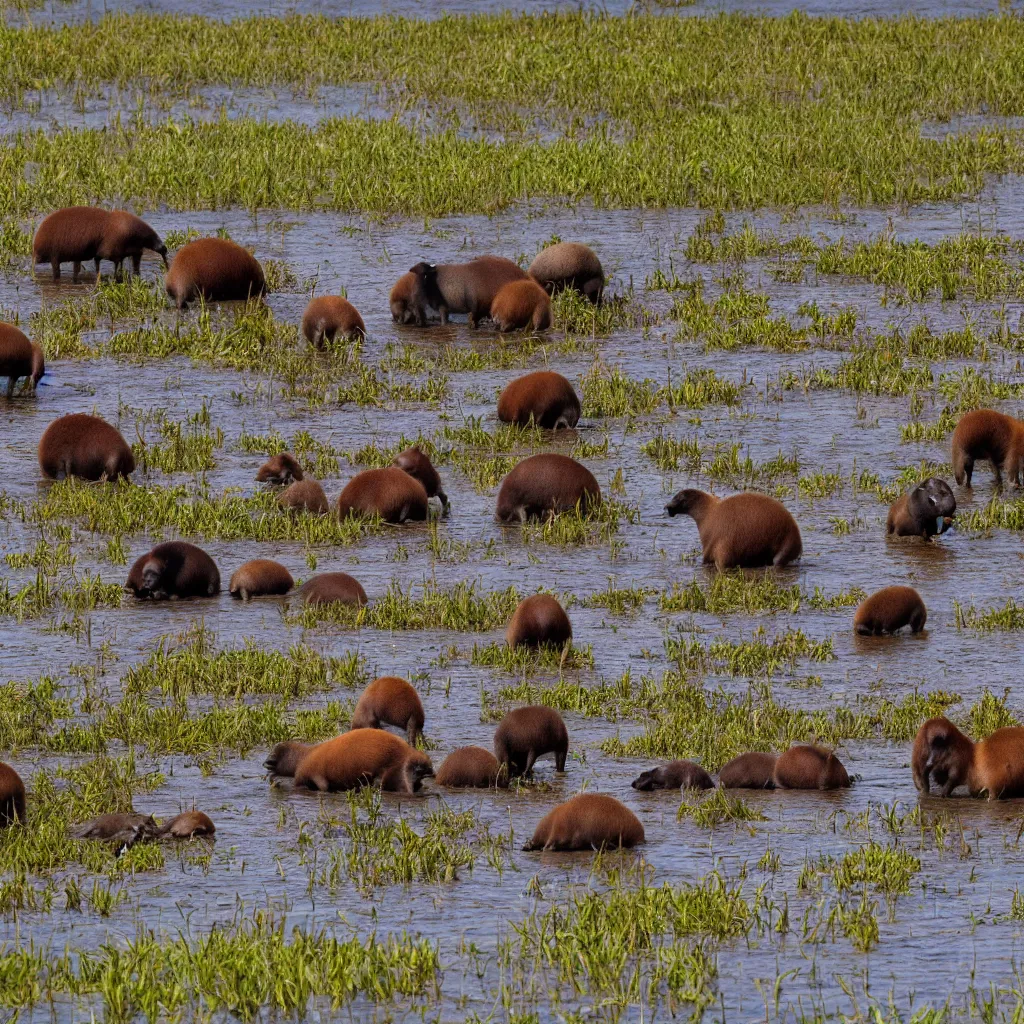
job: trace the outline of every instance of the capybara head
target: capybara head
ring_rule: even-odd
[[[405,760],[404,769],[405,783],[406,787],[404,791],[415,793],[420,791],[424,779],[435,776],[430,758],[422,751],[413,749]]]
[[[128,476],[135,470],[135,460],[131,449],[120,433],[115,428],[98,417],[87,414],[71,414],[60,417],[48,426],[40,441],[38,453],[40,467],[46,476],[55,479],[73,476],[92,481],[111,480]]]
[[[913,746],[911,764],[915,785],[921,793],[930,792],[930,784],[933,780],[946,795],[967,781],[973,758],[975,744],[945,717],[935,717],[925,721],[918,731]]]
[[[303,469],[295,457],[286,451],[270,457],[259,469],[256,478],[257,482],[264,482],[276,486],[286,486],[295,481],[301,481],[304,477]]]
[[[275,745],[264,762],[264,766],[271,775],[289,778],[294,777],[298,764],[307,753],[312,750],[314,745],[291,741],[282,741]]]
[[[397,323],[405,325],[417,323],[417,311],[414,307],[414,296],[419,286],[419,281],[416,275],[410,271],[401,276],[391,290],[389,301],[393,320]]]
[[[288,593],[294,585],[293,577],[284,565],[270,559],[254,559],[245,563],[235,571],[230,580],[229,591],[233,597],[248,600],[255,597],[282,595]]]
[[[205,551],[187,542],[173,541],[160,544],[138,559],[131,568],[125,587],[140,599],[163,599],[212,596],[220,591],[220,574],[214,562]]]
[[[40,345],[36,343],[32,343],[31,347],[32,351],[31,366],[31,378],[34,385],[38,385],[40,381],[46,372],[44,352]]]
[[[213,822],[205,813],[196,811],[189,811],[180,814],[172,818],[161,826],[156,833],[157,837],[162,838],[189,839],[195,837],[209,837],[214,835],[216,830]]]
[[[438,282],[438,264],[421,261],[410,268],[410,272],[416,280],[410,304],[414,310],[425,305],[437,308],[444,302]]]
[[[516,609],[506,631],[506,640],[510,647],[524,646],[535,647],[550,645],[561,646],[571,640],[572,630],[570,620],[559,602],[551,595],[537,594],[523,600]]]
[[[939,478],[931,477],[912,489],[908,497],[907,510],[914,521],[924,525],[927,521],[934,525],[933,532],[943,534],[952,524],[952,518],[956,512],[956,500],[953,491],[945,481]]]
[[[393,465],[407,473],[422,484],[429,498],[437,495],[443,506],[447,507],[449,503],[447,496],[441,486],[440,476],[427,455],[417,446],[413,446],[400,453],[393,461]]]
[[[700,765],[688,760],[677,760],[644,772],[632,782],[632,788],[642,791],[688,789],[705,790],[713,788],[714,783],[711,777]]]
[[[706,492],[696,489],[688,488],[680,491],[666,504],[665,509],[670,517],[678,515],[692,515],[694,511],[704,508],[707,504],[709,498],[715,499]]]
[[[8,764],[0,762],[0,825],[6,826],[15,822],[26,823],[26,792],[24,784],[19,774]]]

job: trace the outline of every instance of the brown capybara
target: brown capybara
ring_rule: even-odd
[[[295,592],[306,605],[317,605],[338,602],[346,604],[365,605],[368,601],[366,593],[361,584],[347,573],[341,572],[327,572],[311,577]]]
[[[23,332],[12,324],[0,322],[0,377],[8,377],[7,398],[11,398],[17,383],[22,377],[32,381],[33,388],[46,371],[41,348],[33,344]]]
[[[891,634],[909,625],[913,633],[918,633],[924,628],[927,617],[926,607],[918,592],[913,588],[905,586],[889,586],[867,597],[857,608],[854,617],[854,630],[861,635],[872,635]]]
[[[300,761],[314,748],[315,744],[307,744],[295,741],[283,741],[276,744],[264,762],[264,767],[273,775],[281,777],[294,777],[295,771]]]
[[[435,775],[435,781],[438,785],[449,788],[505,788],[508,784],[507,773],[492,753],[479,746],[467,746],[455,750],[447,756]]]
[[[548,330],[551,326],[552,319],[550,298],[541,286],[531,279],[507,282],[497,293],[490,308],[490,316],[499,331],[503,333],[527,329],[539,332]]]
[[[295,786],[326,791],[343,791],[379,782],[384,791],[411,794],[419,791],[423,778],[434,775],[429,758],[398,737],[377,729],[355,729],[336,738],[317,745],[299,763],[295,771]]]
[[[317,481],[307,477],[293,483],[282,491],[278,497],[278,502],[282,507],[322,514],[329,512],[330,504],[321,484]]]
[[[569,457],[554,453],[542,453],[524,459],[515,466],[502,481],[497,498],[496,517],[501,522],[520,521],[572,510],[578,505],[584,510],[601,499],[600,486],[587,468]]]
[[[152,816],[133,813],[112,813],[98,816],[74,827],[69,831],[72,838],[83,839],[124,841],[144,836],[150,838],[156,834],[157,826]]]
[[[180,310],[196,299],[208,301],[226,301],[245,300],[263,295],[266,290],[264,273],[259,263],[249,251],[233,241],[217,237],[207,237],[190,242],[176,253],[165,279],[165,290]]]
[[[261,466],[257,473],[256,482],[267,483],[273,486],[286,486],[296,481],[302,481],[304,477],[304,471],[296,458],[288,452],[283,452],[272,456]]]
[[[696,489],[684,489],[676,494],[666,506],[667,515],[686,514],[695,520],[702,546],[704,564],[713,564],[720,570],[738,567],[751,568],[771,565],[784,566],[802,555],[802,543],[800,531],[793,517],[781,503],[766,495],[755,492],[742,492],[723,499]]]
[[[409,271],[401,276],[391,290],[389,302],[393,320],[397,323],[405,325],[415,324],[422,327],[426,325],[426,309],[425,304],[416,304],[414,301],[419,291],[419,283],[416,275]]]
[[[131,261],[133,274],[139,275],[143,251],[150,250],[160,255],[166,269],[168,264],[166,247],[157,232],[142,219],[127,211],[116,210],[110,212],[103,231],[103,237],[95,257],[98,275],[102,259],[115,264],[115,275],[120,274],[123,262],[127,259]]]
[[[572,638],[572,628],[569,618],[559,602],[549,594],[536,594],[525,599],[518,605],[506,630],[506,641],[511,648],[519,646],[538,647],[542,645],[562,646]]]
[[[558,712],[549,707],[535,705],[519,708],[508,712],[501,721],[494,735],[494,753],[499,763],[506,766],[510,777],[530,775],[535,761],[544,754],[555,753],[556,771],[564,772],[568,748],[568,733],[564,722]]]
[[[720,769],[718,775],[720,787],[731,789],[775,789],[774,771],[777,759],[776,754],[757,752],[752,752],[739,755],[731,760]]]
[[[782,789],[805,789],[828,790],[850,787],[851,783],[846,769],[832,751],[813,745],[794,745],[778,757],[775,763],[774,778],[776,787]]]
[[[365,336],[365,323],[353,304],[341,296],[328,295],[312,299],[307,306],[302,319],[301,329],[304,338],[317,349],[323,349],[326,343],[331,343],[339,336],[346,341]]]
[[[85,414],[69,414],[56,420],[48,426],[39,443],[38,458],[42,472],[50,478],[57,479],[73,476],[92,481],[112,480],[128,476],[135,470],[135,460],[131,449],[118,430],[97,416]]]
[[[385,522],[396,524],[409,520],[426,520],[428,513],[428,495],[421,482],[396,466],[382,468],[366,470],[353,477],[344,488],[338,498],[337,507],[340,516],[361,515],[370,516],[378,513]]]
[[[605,279],[602,265],[593,250],[583,244],[570,242],[559,242],[542,250],[531,264],[528,271],[532,278],[550,294],[569,288],[574,289],[596,304],[601,301]]]
[[[940,796],[947,797],[964,784],[972,797],[986,795],[991,800],[1024,796],[1024,727],[1007,727],[998,729],[985,739],[975,744],[946,718],[938,717],[924,721],[917,734],[913,747],[911,764],[915,785],[920,792],[929,793],[932,780],[940,787]]]
[[[189,839],[195,837],[206,837],[213,836],[216,830],[213,822],[204,812],[190,811],[178,814],[159,827],[155,833],[155,838]]]
[[[438,497],[443,507],[447,507],[449,503],[447,495],[442,488],[439,474],[429,458],[418,446],[413,446],[400,453],[393,461],[392,465],[407,473],[422,484],[428,497]]]
[[[484,255],[464,264],[439,265],[423,262],[416,264],[410,271],[416,279],[407,303],[416,324],[425,325],[427,306],[439,311],[442,325],[448,322],[449,313],[467,313],[470,326],[476,326],[481,320],[490,316],[493,302],[500,289],[510,281],[527,279],[527,274],[515,262],[502,257]]]
[[[229,591],[232,596],[247,601],[255,597],[285,595],[294,587],[294,579],[286,567],[274,560],[260,558],[247,561],[234,572],[229,582]]]
[[[351,725],[352,729],[378,729],[388,725],[405,729],[410,746],[414,746],[424,726],[424,710],[418,694],[413,686],[401,677],[385,676],[377,679],[368,685],[360,697],[353,712]]]
[[[571,384],[563,375],[550,371],[536,371],[524,375],[510,382],[498,398],[497,413],[499,421],[526,426],[532,423],[547,429],[572,428],[578,423],[581,412],[581,402]]]
[[[952,434],[952,465],[957,485],[972,487],[972,477],[975,462],[987,460],[992,463],[997,488],[1001,487],[1004,472],[1015,486],[1020,487],[1022,463],[1024,459],[1024,423],[1013,417],[991,409],[977,409],[962,415]]]
[[[688,789],[705,790],[713,788],[714,783],[711,777],[700,765],[688,760],[675,760],[665,765],[643,772],[631,784],[634,789],[642,791]]]
[[[902,496],[890,507],[886,525],[887,534],[901,537],[910,536],[919,536],[929,541],[935,535],[945,533],[951,526],[956,510],[956,500],[952,490],[947,483],[939,478],[930,477]]]
[[[555,851],[598,850],[606,848],[630,848],[645,841],[644,828],[636,815],[613,797],[597,793],[582,793],[555,808],[540,821],[530,841],[522,848],[526,851],[539,850]]]
[[[16,821],[24,824],[26,820],[26,790],[22,779],[15,769],[6,763],[0,762],[0,826],[8,826]]]
[[[156,600],[214,596],[219,592],[221,583],[219,570],[211,557],[199,547],[183,541],[172,541],[159,544],[136,561],[130,571],[125,587],[138,598]]]

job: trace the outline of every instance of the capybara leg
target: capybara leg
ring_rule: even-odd
[[[52,272],[53,281],[59,281],[61,276],[61,266],[59,260],[54,260],[51,262]]]
[[[132,256],[132,269],[134,276],[139,276],[141,269],[141,253]]]
[[[444,325],[448,324],[449,320],[449,310],[447,306],[443,305],[439,308],[440,320],[441,324]],[[470,314],[470,322],[472,325],[472,314]]]
[[[470,311],[468,315],[468,323],[470,327],[474,328],[478,327],[479,319],[474,311]]]
[[[529,752],[524,770],[522,774],[525,776],[531,776],[536,759],[535,751],[532,748]]]
[[[926,613],[920,609],[918,609],[911,615],[910,624],[912,633],[918,633],[923,629],[926,621]]]
[[[101,259],[97,256],[94,261],[95,267],[95,271],[97,280],[99,280],[101,276]]]
[[[1001,464],[992,459],[992,464],[995,477],[995,486],[997,490],[1002,490],[1003,482],[1001,468]]]
[[[6,396],[9,400],[12,398],[15,386],[16,381],[15,377],[12,376],[8,378],[8,383],[7,387]]]
[[[564,772],[567,755],[567,751],[561,751],[556,753],[556,770],[559,772]]]
[[[414,722],[410,721],[407,725],[407,737],[409,745],[415,747],[418,739],[419,731]]]
[[[77,283],[79,281],[81,269],[81,261],[73,261],[73,282]]]
[[[595,305],[600,304],[602,297],[603,287],[603,283],[599,278],[595,277],[586,282],[583,288],[584,295]]]

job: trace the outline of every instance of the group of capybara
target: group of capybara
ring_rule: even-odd
[[[506,787],[512,779],[530,776],[537,758],[553,753],[557,772],[565,771],[569,736],[560,714],[545,706],[510,710],[494,732],[493,753],[475,745],[450,752],[435,774],[429,757],[416,746],[426,720],[419,696],[407,680],[385,675],[369,685],[354,709],[351,731],[320,744],[279,743],[264,762],[271,775],[293,779],[294,787],[333,792],[375,783],[388,792],[415,794],[429,776],[441,787]],[[451,313],[466,314],[472,326],[489,317],[502,330],[550,327],[550,294],[571,287],[596,304],[602,300],[604,272],[594,252],[577,243],[557,243],[542,250],[527,271],[501,256],[482,256],[463,264],[418,263],[398,280],[390,295],[391,316],[402,325],[425,326],[432,310],[444,324]],[[722,498],[696,489],[683,489],[665,507],[667,515],[686,514],[695,521],[705,563],[719,570],[787,565],[802,556],[799,525],[779,500],[750,491]],[[976,745],[944,717],[923,723],[911,752],[914,783],[923,794],[935,783],[944,797],[960,786],[993,799],[1024,795],[1024,729],[1004,727]],[[128,259],[137,274],[143,250],[156,251],[168,264],[166,246],[146,223],[130,213],[78,207],[59,211],[44,219],[34,238],[33,259],[50,265],[57,280],[62,263],[73,262],[76,281],[83,262],[113,261],[116,271]],[[447,512],[450,501],[427,454],[415,446],[397,456],[392,465],[357,473],[333,503],[337,516],[378,516],[389,524],[426,519],[431,498]],[[561,454],[543,453],[523,459],[507,474],[498,491],[495,516],[512,524],[575,509],[585,511],[601,500],[600,485],[585,466]],[[261,295],[267,290],[261,265],[247,250],[223,238],[202,238],[181,247],[167,268],[166,291],[181,309],[193,300],[226,301]],[[117,430],[95,415],[69,414],[51,423],[39,440],[39,464],[45,477],[107,481],[130,477],[136,467],[131,448]],[[582,792],[542,819],[525,849],[568,850],[634,845],[644,840],[643,826],[634,814],[610,795]],[[718,772],[718,784],[725,789],[830,790],[850,786],[850,777],[834,752],[812,745],[795,745],[780,755],[755,751],[733,758]],[[211,597],[221,591],[220,569],[206,552],[185,541],[160,543],[132,565],[125,587],[138,598],[155,600]],[[1024,423],[991,409],[964,414],[952,435],[952,461],[957,484],[970,486],[975,462],[989,460],[1000,485],[1004,473],[1019,486],[1024,455]],[[581,403],[570,381],[556,372],[538,371],[511,380],[497,400],[500,421],[552,429],[575,427],[581,415]],[[887,534],[930,541],[951,527],[957,500],[946,481],[930,477],[899,498],[888,511]],[[214,825],[205,814],[191,810],[159,827],[152,817],[136,814],[105,815],[74,828],[75,837],[117,840],[125,849],[136,841],[214,834]],[[897,585],[871,595],[855,610],[854,627],[858,634],[879,635],[924,628],[927,609],[916,590]],[[554,596],[538,594],[521,601],[505,633],[510,646],[566,645],[573,635],[569,617]],[[255,479],[277,490],[281,507],[329,515],[333,504],[292,454],[281,451],[259,468]],[[327,296],[311,300],[303,317],[302,334],[315,347],[365,333],[363,320],[347,298]],[[230,577],[230,593],[244,600],[289,594],[295,582],[285,565],[260,557],[242,564]],[[9,378],[8,398],[20,377],[37,382],[45,371],[42,351],[12,325],[0,324],[0,375]],[[692,761],[675,761],[644,772],[631,784],[638,791],[712,788],[716,782]],[[295,593],[304,603],[367,603],[364,587],[347,573],[329,572],[310,577]],[[25,787],[13,768],[0,764],[0,821],[25,819]],[[405,739],[385,731],[388,726],[404,730]]]

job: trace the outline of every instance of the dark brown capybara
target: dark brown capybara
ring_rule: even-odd
[[[778,756],[772,753],[752,752],[739,755],[731,760],[721,768],[718,774],[720,787],[730,789],[775,789],[774,771]]]
[[[171,818],[156,830],[155,838],[190,839],[196,837],[209,837],[214,835],[216,830],[213,821],[204,813],[195,810],[181,813]]]
[[[428,498],[436,496],[445,508],[449,505],[448,497],[442,488],[440,476],[430,459],[418,446],[412,446],[399,454],[393,461],[392,465],[407,473],[422,484],[427,494]]]
[[[249,251],[233,241],[217,237],[207,237],[190,242],[176,253],[165,279],[165,289],[180,310],[199,298],[208,301],[242,301],[263,295],[266,291],[266,283],[261,265]]]
[[[971,487],[975,462],[989,460],[993,466],[996,487],[1001,489],[1004,472],[1016,487],[1020,487],[1022,463],[1024,459],[1024,423],[1013,417],[991,409],[977,409],[964,414],[957,423],[952,436],[952,465],[957,485]]]
[[[24,824],[26,820],[26,791],[23,781],[17,771],[8,764],[0,762],[0,826],[7,826],[17,821]]]
[[[301,329],[304,338],[317,349],[324,349],[325,343],[333,343],[338,336],[344,340],[351,340],[365,336],[365,324],[359,313],[349,300],[341,296],[329,295],[312,299],[307,306],[302,319]]]
[[[538,647],[542,645],[562,646],[572,639],[572,628],[568,616],[558,601],[549,594],[536,594],[525,599],[518,605],[506,630],[506,641],[511,648],[519,646]]]
[[[423,728],[425,718],[422,703],[416,689],[407,681],[399,677],[383,676],[369,684],[360,697],[353,712],[351,725],[353,729],[379,729],[389,725],[405,729],[409,745],[414,746]]]
[[[854,617],[854,628],[857,634],[868,635],[892,634],[909,625],[913,633],[919,633],[925,626],[927,613],[923,600],[915,589],[907,586],[889,586],[867,597],[857,608]]]
[[[529,329],[537,332],[549,330],[552,323],[552,318],[550,298],[543,288],[531,279],[507,282],[497,293],[490,308],[490,316],[501,333]]]
[[[389,303],[393,319],[396,323],[407,325],[415,324],[422,327],[426,325],[426,310],[425,305],[416,305],[415,300],[419,290],[419,281],[415,274],[410,271],[402,275],[393,287],[390,293]]]
[[[742,492],[723,499],[696,489],[684,489],[676,494],[666,506],[669,516],[684,514],[691,516],[696,523],[703,550],[704,564],[713,564],[720,570],[738,567],[751,568],[773,565],[784,566],[802,555],[802,541],[800,531],[793,517],[781,503],[766,495],[755,492]]]
[[[556,851],[597,850],[608,848],[630,848],[645,841],[645,830],[636,815],[613,797],[597,793],[581,793],[555,808],[540,821],[530,841],[522,848],[526,851],[541,850]]]
[[[564,772],[568,748],[568,734],[564,721],[557,711],[549,707],[534,705],[512,710],[504,716],[494,734],[494,753],[499,763],[507,768],[511,777],[530,775],[537,759],[548,753],[554,753],[557,771]]]
[[[851,783],[847,771],[833,751],[814,745],[794,745],[778,757],[775,763],[774,778],[776,787],[781,789],[828,790],[850,787]]]
[[[321,484],[317,481],[307,477],[293,483],[282,491],[278,497],[278,502],[282,507],[297,510],[304,510],[314,513],[323,514],[329,512],[330,504]]]
[[[56,420],[48,426],[40,441],[38,455],[41,470],[48,477],[56,479],[73,476],[92,481],[112,480],[128,476],[135,470],[135,460],[131,449],[118,430],[97,416],[85,414],[69,414]]]
[[[136,561],[130,571],[125,587],[139,599],[159,600],[213,596],[219,592],[221,583],[219,570],[211,557],[199,547],[183,541],[172,541],[159,544]]]
[[[235,571],[230,579],[229,590],[231,595],[244,601],[263,596],[277,596],[286,594],[294,587],[294,579],[286,567],[274,560],[258,558],[246,562]]]
[[[296,769],[300,761],[314,748],[316,744],[307,744],[295,741],[282,741],[275,745],[264,762],[264,766],[271,775],[290,778],[294,777]]]
[[[142,837],[151,838],[156,835],[157,828],[156,823],[152,816],[133,813],[111,813],[101,815],[73,827],[70,831],[71,838],[110,841],[127,841]]]
[[[945,533],[951,526],[956,510],[956,500],[952,490],[946,482],[939,478],[930,477],[902,496],[890,507],[886,525],[887,534],[901,537],[910,536],[921,536],[927,541],[936,535]]]
[[[164,266],[168,266],[167,249],[158,233],[143,220],[128,211],[116,210],[110,212],[103,231],[103,238],[96,254],[97,275],[100,271],[100,261],[105,260],[114,263],[115,275],[119,275],[125,260],[131,260],[133,274],[137,276],[140,272],[142,255],[147,250],[157,253],[162,259]]]
[[[550,371],[536,371],[524,375],[510,382],[499,396],[497,408],[498,419],[503,422],[526,426],[532,423],[547,429],[572,428],[578,423],[581,413],[581,402],[571,384],[563,375]]]
[[[419,791],[423,779],[434,774],[428,756],[392,734],[376,729],[355,729],[318,745],[299,762],[295,772],[295,786],[326,791],[343,791],[379,782],[384,791],[411,794]]]
[[[34,388],[45,373],[45,365],[41,348],[33,344],[23,332],[12,324],[0,322],[0,377],[8,377],[8,383],[6,395],[9,400],[12,396],[17,383],[22,377],[30,380]]]
[[[521,521],[572,510],[578,505],[583,509],[600,502],[601,494],[597,481],[587,468],[569,457],[554,453],[542,453],[522,460],[504,477],[497,496],[496,517],[501,522]]]
[[[710,775],[700,765],[688,760],[675,760],[669,763],[641,773],[631,784],[634,789],[641,791],[690,789],[699,790],[706,790],[714,787],[714,783]]]
[[[527,274],[515,262],[502,257],[484,255],[464,264],[433,264],[422,261],[410,269],[416,280],[406,307],[412,312],[414,322],[422,326],[426,323],[426,309],[430,306],[439,312],[442,325],[448,323],[449,313],[467,313],[470,326],[476,326],[481,320],[490,316],[493,302],[500,289],[511,281],[527,279]]]
[[[466,746],[452,751],[445,759],[435,774],[435,782],[442,787],[451,788],[505,788],[508,784],[507,770],[502,767],[492,753],[479,746]]]
[[[257,473],[256,482],[267,483],[273,486],[286,486],[296,481],[302,481],[304,477],[304,471],[296,458],[288,452],[283,452],[272,456],[261,466]]]
[[[569,288],[574,289],[596,304],[601,301],[605,280],[603,268],[596,254],[585,244],[571,242],[558,242],[542,250],[531,264],[528,271],[532,278],[550,294]]]
[[[377,513],[385,522],[396,524],[409,520],[426,520],[428,513],[428,495],[421,482],[396,466],[366,470],[351,479],[341,492],[336,505],[341,518],[353,515],[371,516]]]
[[[923,793],[929,793],[932,780],[940,787],[940,795],[948,798],[960,785],[965,785],[972,797],[987,796],[989,800],[1014,798],[1024,796],[1024,727],[1006,727],[998,729],[985,739],[975,744],[945,717],[938,717],[924,721],[917,734],[913,747],[911,765],[916,788]]]
[[[317,605],[337,602],[345,604],[365,605],[368,600],[365,590],[360,583],[347,573],[341,572],[327,572],[312,577],[296,590],[295,594],[307,605]]]

